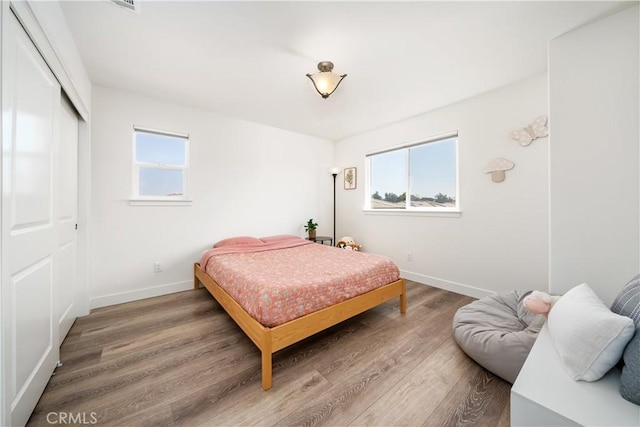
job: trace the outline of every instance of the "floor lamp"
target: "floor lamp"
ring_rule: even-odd
[[[333,238],[332,243],[335,247],[336,243],[336,178],[339,171],[339,168],[335,167],[331,169],[331,173],[333,177]]]

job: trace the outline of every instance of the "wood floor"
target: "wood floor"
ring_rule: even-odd
[[[61,348],[62,367],[56,370],[29,421],[30,426],[49,426],[61,416],[100,426],[203,426],[294,425],[361,426],[509,426],[509,384],[479,367],[459,349],[451,335],[452,318],[457,308],[470,302],[472,298],[407,281],[407,315],[400,315],[397,298],[274,354],[273,363],[273,388],[266,392],[261,389],[260,352],[204,289],[184,292],[95,310],[86,317],[78,318]]]

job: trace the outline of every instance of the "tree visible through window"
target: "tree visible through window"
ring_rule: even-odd
[[[175,199],[182,200],[187,199],[188,177],[188,135],[177,134],[134,127],[134,177],[133,192],[135,198],[167,200]]]
[[[367,155],[368,177],[368,194],[365,206],[367,209],[420,210],[431,211],[459,209],[458,203],[457,156],[457,133],[434,139],[408,144],[400,147]]]

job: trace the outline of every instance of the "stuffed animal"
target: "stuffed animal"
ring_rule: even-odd
[[[359,251],[361,247],[361,245],[357,244],[352,237],[346,236],[344,237],[343,237],[337,242],[336,246],[339,248],[347,249],[348,250]]]
[[[550,295],[544,292],[534,291],[523,299],[523,303],[526,309],[530,312],[536,314],[541,314],[547,317],[554,304],[560,299],[560,296],[556,296]]]

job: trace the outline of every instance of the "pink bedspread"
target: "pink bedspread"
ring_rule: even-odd
[[[397,266],[387,258],[379,255],[345,250],[310,242],[300,238],[293,238],[273,242],[231,246],[213,249],[203,253],[200,266],[255,319],[266,327],[273,327],[372,290],[397,280],[400,274]]]

